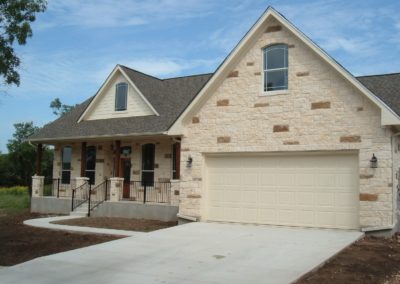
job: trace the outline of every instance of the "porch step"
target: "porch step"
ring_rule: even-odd
[[[88,203],[86,202],[82,204],[78,207],[74,209],[76,210],[70,212],[70,216],[79,216],[86,217],[88,214]]]

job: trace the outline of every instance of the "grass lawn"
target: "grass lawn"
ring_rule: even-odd
[[[30,204],[30,198],[28,190],[28,187],[18,186],[7,188],[0,188],[0,215],[16,214],[25,211],[29,208]]]

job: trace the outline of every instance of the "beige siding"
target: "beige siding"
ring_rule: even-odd
[[[359,162],[359,186],[360,196],[360,227],[366,227],[391,225],[394,220],[393,211],[393,188],[398,182],[393,180],[392,168],[393,164],[391,142],[392,130],[380,126],[380,110],[298,39],[283,27],[281,31],[261,34],[231,71],[237,71],[223,81],[190,122],[185,126],[182,147],[181,172],[182,176],[180,213],[185,215],[203,217],[206,205],[204,198],[206,187],[204,181],[204,155],[208,153],[259,152],[314,151],[329,151],[354,150],[358,152]],[[269,96],[264,94],[262,88],[262,48],[273,43],[285,43],[289,45],[289,92]],[[379,167],[375,169],[370,168],[370,160],[374,152],[379,160]],[[190,154],[193,159],[193,167],[187,168],[185,162]],[[275,21],[268,25],[278,25]],[[369,198],[377,200],[365,200]]]
[[[98,100],[90,111],[86,116],[85,120],[91,120],[113,118],[136,116],[141,116],[154,115],[154,113],[140,95],[135,91],[134,87],[129,84],[128,92],[127,105],[127,111],[115,111],[115,85],[122,82],[128,83],[125,77],[121,74],[117,73],[112,80],[111,80],[103,91],[103,94],[99,94],[99,98]]]

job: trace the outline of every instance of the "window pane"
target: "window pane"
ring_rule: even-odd
[[[69,171],[62,171],[61,178],[61,183],[64,184],[70,184],[70,182],[71,172]]]
[[[288,85],[288,74],[287,69],[285,70],[268,71],[264,73],[265,76],[264,81],[266,82],[264,88],[265,91],[282,90],[283,90],[287,89]]]
[[[86,165],[86,170],[95,170],[96,160],[96,147],[92,146],[91,147],[87,147]]]
[[[96,184],[95,183],[95,171],[86,171],[86,172],[85,176],[89,178],[89,183],[92,185]]]
[[[264,65],[265,70],[280,68],[286,68],[287,66],[287,49],[282,46],[278,47],[276,46],[272,46],[274,47],[268,48],[266,50],[266,55],[265,53],[266,62],[266,66]]]
[[[64,147],[62,153],[62,169],[65,170],[70,170],[71,168],[72,152],[72,148],[70,147]]]
[[[115,106],[115,110],[126,110],[127,108],[127,97],[128,85],[125,83],[121,83],[116,85],[116,89]]]

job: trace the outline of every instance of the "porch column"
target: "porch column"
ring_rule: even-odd
[[[81,167],[80,176],[83,177],[85,176],[86,164],[86,152],[87,144],[86,142],[82,142],[81,145]]]
[[[38,197],[43,196],[44,178],[44,176],[41,176],[36,175],[32,176],[32,197]]]
[[[120,167],[120,160],[121,146],[121,142],[122,141],[118,140],[116,141],[115,142],[116,146],[115,153],[115,177],[120,177],[120,172],[121,174]]]
[[[120,199],[120,191],[122,191],[124,178],[116,177],[112,177],[114,178],[110,178],[110,201],[113,202],[118,202]]]
[[[40,176],[41,174],[41,166],[42,158],[43,146],[40,142],[37,146],[37,150],[36,165],[36,172],[35,172],[37,176]]]

